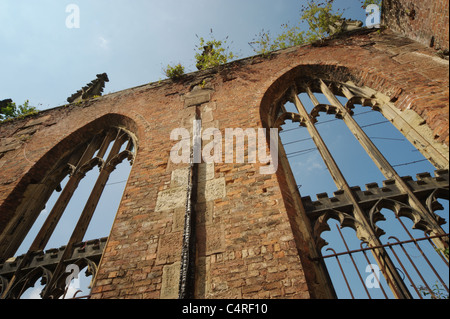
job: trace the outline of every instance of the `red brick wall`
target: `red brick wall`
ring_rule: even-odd
[[[221,69],[187,75],[182,82],[163,81],[114,93],[83,103],[46,111],[34,117],[0,125],[0,232],[4,229],[28,184],[38,182],[42,176],[68,148],[107,123],[124,125],[137,135],[139,148],[98,273],[92,292],[94,298],[160,298],[164,271],[180,260],[181,232],[176,226],[177,210],[155,211],[158,193],[170,187],[172,170],[186,166],[169,163],[169,151],[175,143],[169,139],[171,130],[178,127],[189,127],[194,107],[185,107],[188,91],[205,79],[214,90],[208,93],[209,100],[199,108],[209,109],[207,125],[218,127],[223,132],[225,128],[265,128],[270,117],[272,103],[295,78],[304,74],[314,74],[336,80],[351,80],[379,91],[392,98],[399,109],[413,109],[422,117],[440,143],[448,145],[448,64],[436,59],[434,51],[387,31],[380,33],[363,33],[330,41],[323,46],[306,46],[284,50],[267,59],[256,57],[235,62]],[[307,221],[296,213],[295,195],[290,191],[281,164],[277,173],[272,175],[259,175],[259,164],[223,164],[215,164],[214,177],[225,179],[226,196],[209,202],[213,227],[206,223],[198,226],[199,245],[207,245],[199,250],[198,267],[203,269],[201,287],[197,293],[199,298],[318,298],[326,296],[325,289],[317,285],[317,275],[309,260],[311,253]]]
[[[408,0],[383,0],[383,16],[384,24],[389,28],[421,43],[439,50],[449,50],[449,0],[443,0],[416,1]]]

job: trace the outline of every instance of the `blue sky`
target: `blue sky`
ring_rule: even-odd
[[[269,30],[275,35],[280,29],[281,24],[288,22],[294,23],[298,21],[301,5],[306,1],[294,0],[215,0],[211,1],[201,0],[190,1],[172,0],[161,1],[137,0],[128,1],[120,0],[79,0],[67,1],[45,0],[36,1],[30,0],[0,0],[0,68],[2,75],[0,79],[0,99],[11,98],[21,105],[27,98],[31,105],[44,109],[66,104],[66,98],[94,79],[96,74],[106,72],[111,80],[106,85],[104,94],[129,88],[165,78],[162,70],[166,65],[181,62],[188,71],[195,71],[194,55],[199,36],[207,37],[211,28],[218,40],[228,36],[232,51],[242,58],[255,54],[249,44],[262,29]],[[344,1],[335,0],[335,8],[346,8],[345,17],[355,17],[364,21],[365,15],[359,0]],[[80,12],[80,28],[66,28],[66,20],[70,13],[65,12],[68,4],[77,4]]]

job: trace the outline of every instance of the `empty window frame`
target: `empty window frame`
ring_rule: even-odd
[[[106,243],[106,238],[101,238],[85,241],[85,236],[108,180],[112,172],[126,159],[132,164],[135,158],[136,140],[133,134],[123,128],[115,127],[101,131],[88,142],[75,149],[72,154],[49,174],[45,180],[53,180],[53,185],[57,185],[56,190],[59,194],[47,217],[29,246],[25,254],[8,260],[1,266],[0,273],[2,298],[18,298],[41,277],[44,284],[44,288],[41,293],[42,298],[58,298],[62,296],[66,296],[67,290],[66,280],[72,272],[67,272],[68,265],[74,265],[79,269],[87,268],[87,273],[94,278],[96,270]],[[66,244],[60,248],[45,249],[70,201],[78,201],[74,194],[86,175],[98,166],[99,172],[85,204],[76,203],[81,212],[77,221]],[[22,230],[15,239],[15,244],[11,249],[17,249],[37,216],[28,223],[28,227]],[[64,179],[64,187],[60,186]]]
[[[329,219],[337,219],[342,227],[349,226],[355,230],[357,236],[366,249],[360,253],[372,252],[375,261],[392,291],[387,295],[402,298],[422,297],[421,294],[412,294],[408,288],[414,280],[405,283],[405,275],[402,271],[396,256],[386,251],[395,245],[379,240],[385,231],[376,224],[385,218],[383,209],[388,209],[394,212],[397,218],[405,216],[413,221],[412,227],[423,230],[426,242],[439,251],[448,250],[448,230],[444,231],[441,226],[446,221],[435,213],[437,205],[433,204],[438,198],[449,199],[444,189],[448,189],[448,171],[438,170],[434,179],[427,173],[418,175],[419,180],[416,182],[407,177],[402,177],[396,172],[395,165],[391,164],[375,145],[355,119],[353,111],[356,105],[367,106],[376,111],[380,111],[381,103],[368,91],[350,84],[326,82],[320,79],[309,79],[289,89],[286,100],[291,103],[280,105],[274,126],[279,127],[288,121],[297,122],[308,130],[309,136],[302,135],[296,140],[287,142],[284,146],[303,143],[301,148],[287,153],[294,172],[299,160],[293,164],[292,158],[314,152],[319,153],[337,189],[334,197],[330,198],[324,193],[318,194],[318,201],[314,202],[308,197],[303,198],[304,205],[311,222],[319,249],[329,244],[321,236],[323,231],[330,229]],[[385,187],[380,187],[375,183],[368,183],[364,192],[358,187],[351,187],[317,128],[317,118],[321,112],[334,115],[338,119],[343,121],[351,134],[355,137],[384,178]],[[366,269],[362,269],[358,274],[369,298],[372,298],[361,275]],[[425,295],[436,296],[433,290],[425,283]],[[393,189],[397,192],[402,201],[385,193]],[[443,288],[448,291],[448,273],[447,278],[441,281]],[[445,166],[445,159],[440,158],[434,162]],[[291,127],[287,130],[281,131],[280,135],[297,129]],[[300,188],[303,183],[300,176],[296,182]],[[336,258],[343,254],[331,254],[327,256]],[[305,106],[306,102],[311,105],[309,113]],[[355,293],[349,287],[350,295],[355,298]],[[448,272],[448,259],[443,261]],[[319,167],[320,162],[314,161],[314,166]],[[352,165],[357,165],[359,160],[355,159]],[[362,297],[360,292],[356,298]],[[421,187],[426,184],[430,187]],[[370,194],[375,194],[371,199]]]

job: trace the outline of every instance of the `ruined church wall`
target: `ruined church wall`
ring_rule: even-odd
[[[369,87],[387,95],[399,111],[412,110],[419,116],[434,141],[445,148],[449,142],[448,119],[448,62],[436,56],[434,50],[386,30],[382,32],[363,32],[315,45],[297,47],[277,52],[269,58],[253,57],[237,61],[220,68],[191,74],[176,82],[168,80],[129,89],[79,103],[44,111],[35,116],[0,125],[0,232],[6,228],[30,184],[38,183],[60,156],[88,135],[95,133],[96,125],[89,124],[99,118],[98,126],[112,124],[125,126],[137,136],[137,154],[92,290],[92,298],[177,298],[182,237],[187,165],[171,163],[169,154],[176,141],[169,140],[172,129],[181,127],[191,130],[196,110],[201,114],[203,128],[216,127],[223,133],[226,128],[258,128],[267,127],[274,102],[296,77],[315,71],[334,80],[341,80],[340,70],[345,69],[345,80],[352,79],[359,85]],[[315,298],[323,296],[315,270],[309,259],[311,247],[307,224],[296,212],[295,196],[287,185],[282,167],[274,175],[259,174],[260,163],[215,163],[201,166],[197,209],[199,213],[197,226],[196,297],[203,298]]]
[[[424,1],[402,0],[383,0],[383,23],[390,29],[416,41],[440,51],[447,50],[447,57],[449,48],[449,1],[445,0],[432,0]]]

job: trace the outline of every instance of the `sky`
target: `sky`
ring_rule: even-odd
[[[165,78],[163,70],[166,65],[180,63],[186,67],[186,72],[196,71],[194,58],[198,37],[208,37],[211,29],[218,40],[228,37],[231,51],[241,59],[255,54],[249,44],[261,30],[268,30],[275,36],[283,23],[297,23],[304,0],[197,0],[193,1],[169,0],[164,1],[136,0],[75,0],[71,1],[51,0],[0,0],[0,100],[8,98],[19,104],[29,99],[31,105],[43,110],[67,104],[66,99],[101,73],[107,72],[110,81],[105,86],[103,95],[160,80]],[[375,182],[381,183],[384,179],[357,144],[347,142],[353,138],[342,126],[342,121],[336,121],[320,127],[320,131],[348,180],[351,186]],[[289,158],[302,196],[311,196],[315,201],[315,194],[325,192],[331,196],[336,189],[322,160],[316,150],[303,154]],[[129,165],[124,163],[117,172],[113,172],[106,188],[113,196],[105,194],[97,209],[104,213],[94,215],[93,223],[100,227],[93,231],[89,228],[86,239],[108,236],[129,171]],[[382,125],[367,128],[367,132],[393,164],[399,164],[424,158],[395,130],[388,130]],[[90,187],[80,184],[77,200],[69,205],[70,213],[64,216],[55,232],[58,236],[49,242],[49,248],[64,245],[82,208],[79,204],[89,195]],[[308,137],[305,129],[296,129],[282,134],[283,143],[296,142],[285,147],[288,153],[315,147],[311,141],[297,142]],[[344,17],[358,19],[365,22],[366,14],[359,0],[335,0],[334,8],[344,10]],[[399,175],[412,175],[424,171],[433,172],[433,167],[427,163],[399,167]],[[361,125],[374,123],[381,120],[377,115],[361,114]],[[71,28],[73,10],[66,11],[68,6],[79,8],[79,26]],[[43,222],[55,198],[52,197],[32,232],[37,232],[39,222]],[[93,171],[83,182],[92,186],[96,176]],[[33,298],[38,296],[38,288],[29,292],[28,297]],[[320,120],[331,120],[333,116],[321,116]],[[286,129],[297,127],[288,125]],[[25,243],[22,253],[27,249]],[[355,163],[355,158],[362,159]],[[367,110],[357,110],[361,113]]]
[[[270,30],[271,34],[276,34],[284,23],[297,23],[301,6],[305,1],[295,0],[196,0],[192,1],[170,0],[163,1],[139,0],[76,0],[71,1],[49,0],[0,0],[0,99],[12,98],[14,102],[21,104],[26,100],[41,110],[66,104],[67,98],[95,78],[96,74],[107,72],[110,81],[106,85],[104,94],[118,91],[164,79],[163,68],[169,64],[182,63],[188,72],[196,71],[194,58],[196,46],[199,42],[197,36],[207,38],[211,29],[217,39],[224,39],[228,36],[231,51],[244,58],[255,54],[249,44],[262,29]],[[346,9],[344,16],[365,19],[365,12],[362,8],[359,0],[335,0],[335,9]],[[79,27],[66,26],[66,21],[75,21],[69,17],[75,12],[65,9],[70,5],[76,5],[79,10]]]

